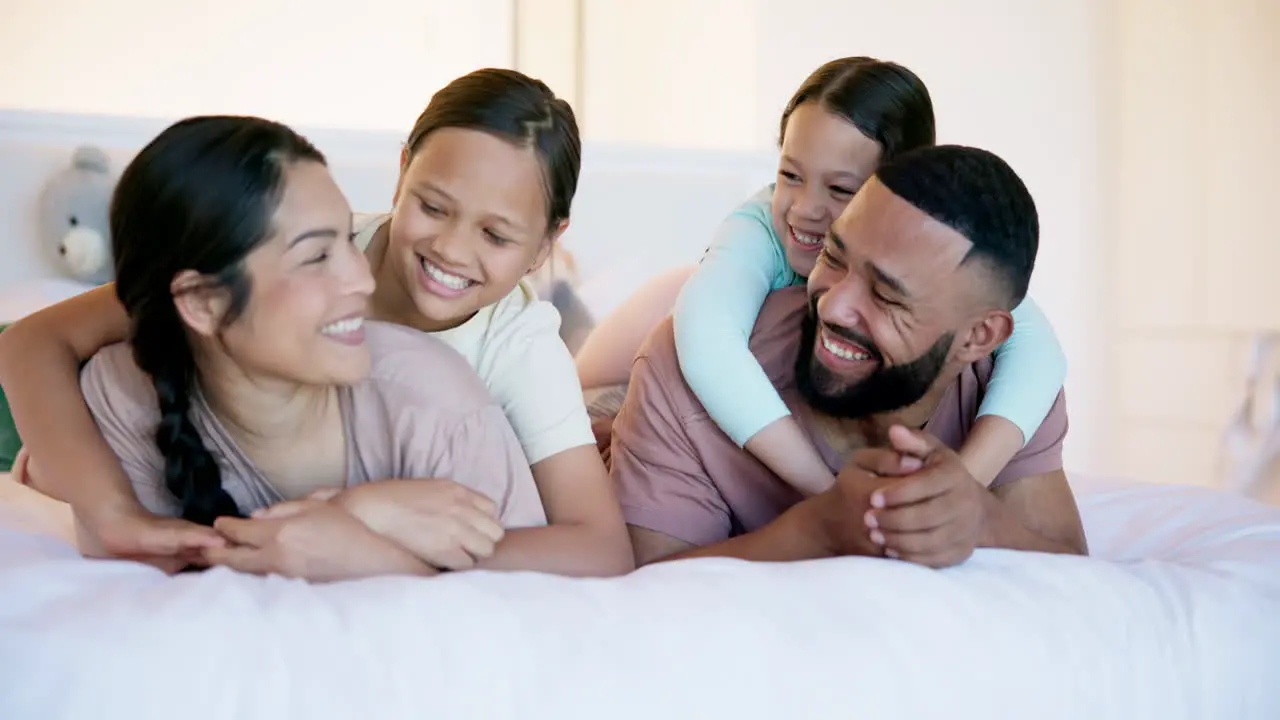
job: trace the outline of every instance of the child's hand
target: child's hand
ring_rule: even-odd
[[[149,512],[135,501],[129,505],[97,507],[90,510],[72,507],[78,549],[85,557],[130,559],[152,565],[173,574],[189,565],[202,564],[203,549],[224,546],[225,540],[214,529],[177,518],[162,517]],[[38,491],[40,486],[36,465],[24,448],[17,455],[12,471],[13,479]]]
[[[170,573],[176,572],[189,565],[202,565],[204,550],[226,546],[226,540],[211,527],[203,526],[178,518],[163,517],[152,514],[139,506],[131,508],[109,508],[86,514],[73,508],[77,537],[77,545],[84,556],[89,557],[130,559],[152,565]]]
[[[747,441],[744,448],[764,464],[786,483],[807,497],[821,493],[831,488],[835,481],[835,477],[804,431],[800,427],[793,417],[786,416],[771,423]]]

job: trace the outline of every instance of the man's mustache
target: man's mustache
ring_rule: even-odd
[[[809,311],[816,327],[857,345],[861,346],[877,363],[883,363],[883,357],[872,339],[857,331],[846,327],[831,324],[821,320],[818,314],[817,307],[818,299],[825,293],[819,293],[811,297]]]

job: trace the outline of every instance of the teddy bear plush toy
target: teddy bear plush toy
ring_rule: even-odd
[[[49,261],[64,275],[81,283],[99,285],[112,280],[113,266],[109,227],[109,208],[113,189],[117,180],[107,156],[101,149],[91,146],[82,146],[74,149],[71,165],[52,176],[43,187],[39,199],[39,223],[40,241]]]
[[[113,264],[109,230],[109,206],[116,180],[105,152],[93,146],[80,146],[73,151],[70,165],[59,170],[46,181],[39,194],[37,238],[46,261],[63,277],[39,279],[22,283],[0,294],[0,333],[11,321],[113,279]],[[21,445],[4,393],[0,387],[0,473],[9,472]]]

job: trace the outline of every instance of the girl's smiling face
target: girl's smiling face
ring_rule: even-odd
[[[881,147],[849,121],[823,108],[818,102],[810,101],[797,107],[788,119],[782,143],[777,181],[771,205],[775,232],[783,241],[788,262],[797,274],[806,277],[812,272],[828,230],[860,187],[872,176],[880,161]]]
[[[482,307],[495,303],[513,290],[522,277],[538,269],[546,259],[559,232],[548,232],[548,210],[542,169],[536,151],[482,131],[448,127],[431,132],[403,166],[390,226],[387,263],[421,317],[414,325],[428,332],[452,328],[466,321]]]

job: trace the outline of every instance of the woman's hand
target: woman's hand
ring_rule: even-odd
[[[271,516],[246,519],[223,517],[215,521],[214,528],[233,544],[227,547],[212,548],[205,550],[205,558],[210,565],[221,565],[243,572],[262,575],[271,574],[323,582],[396,574],[428,575],[436,572],[395,543],[378,536],[359,520],[333,502],[317,499],[308,499],[284,504]]]
[[[342,491],[322,490],[300,503],[326,500],[347,511],[375,533],[396,543],[424,562],[438,569],[461,570],[472,568],[481,560],[493,555],[495,546],[503,537],[504,531],[498,520],[495,502],[484,495],[446,479],[392,479],[365,484]],[[294,512],[296,503],[282,503],[254,514],[254,518],[270,518]]]

